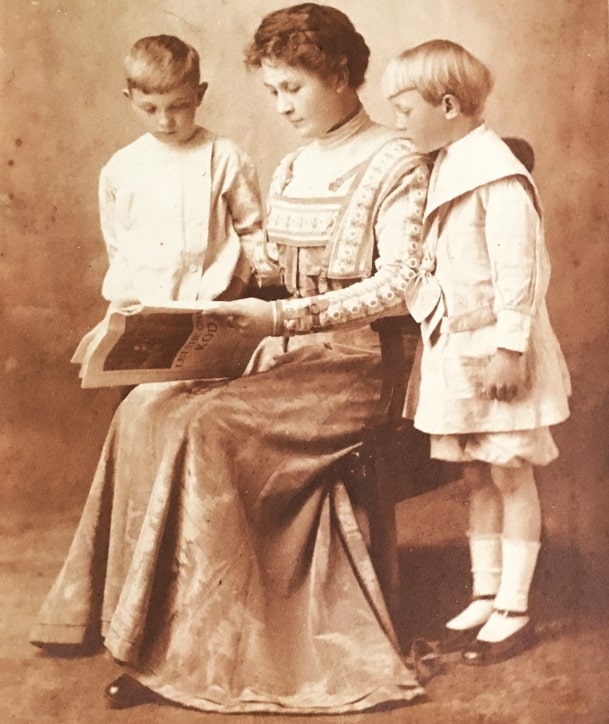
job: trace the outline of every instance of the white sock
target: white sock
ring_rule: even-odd
[[[479,640],[494,642],[503,640],[525,626],[529,622],[528,609],[528,597],[537,561],[540,545],[539,541],[531,541],[503,538],[502,543],[503,567],[500,586],[494,604],[497,611],[493,613],[478,635]],[[522,615],[507,617],[501,614],[502,609],[513,612],[522,612]]]
[[[447,628],[461,631],[484,624],[492,614],[494,607],[494,600],[478,599],[472,601],[465,609],[446,624]]]
[[[463,611],[447,623],[446,627],[452,629],[463,630],[484,624],[491,615],[494,605],[493,600],[476,598],[480,596],[494,596],[499,589],[502,569],[502,543],[500,535],[477,536],[469,535],[469,545],[473,583],[473,599]]]
[[[469,536],[469,544],[471,563],[471,569],[473,581],[473,598],[480,596],[495,595],[499,590],[502,572],[502,538],[497,534],[482,536]]]

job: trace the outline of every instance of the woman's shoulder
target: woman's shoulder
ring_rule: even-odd
[[[421,152],[416,149],[412,142],[399,132],[396,132],[388,136],[380,148],[379,152],[383,151],[396,160],[411,166],[422,165],[431,167],[432,161],[429,155]]]
[[[376,158],[384,158],[389,164],[396,163],[409,167],[420,165],[431,166],[431,161],[428,155],[418,152],[410,140],[406,137],[404,132],[396,128],[379,123],[375,121],[371,121],[370,125],[361,135],[359,142],[368,148],[368,157],[372,160]]]
[[[421,169],[421,173],[427,178],[432,164],[430,157],[416,150],[411,141],[404,136],[400,131],[379,124],[375,133],[374,149],[369,158],[369,166],[377,168],[387,179],[394,177],[399,178],[408,174],[416,169]]]
[[[272,195],[280,192],[289,182],[293,174],[294,163],[300,154],[307,146],[303,145],[285,155],[279,162],[275,168],[272,175],[270,185],[270,194]]]

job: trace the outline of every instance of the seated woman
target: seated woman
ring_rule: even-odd
[[[226,312],[244,332],[269,333],[252,360],[252,373],[232,381],[141,385],[132,391],[115,413],[81,520],[62,570],[44,603],[31,642],[49,648],[58,644],[85,645],[97,637],[128,670],[105,690],[110,707],[121,708],[160,697],[205,711],[236,712],[336,713],[362,710],[387,702],[409,702],[424,693],[414,674],[402,661],[377,581],[345,488],[323,472],[357,443],[379,395],[379,348],[369,322],[381,316],[406,313],[405,301],[414,294],[421,257],[420,228],[428,178],[426,162],[392,131],[371,121],[358,99],[370,50],[345,14],[331,7],[308,3],[270,13],[260,24],[247,55],[247,66],[259,69],[279,112],[309,143],[283,160],[274,174],[268,201],[268,249],[260,249],[260,268],[280,273],[293,298],[272,302],[251,299],[226,303]]]

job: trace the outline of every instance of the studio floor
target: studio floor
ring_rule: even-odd
[[[104,686],[121,671],[104,652],[85,658],[50,658],[28,643],[28,633],[41,601],[60,566],[79,516],[79,508],[60,513],[31,515],[0,513],[0,721],[12,724],[114,724],[185,724],[314,722],[361,724],[505,724],[515,722],[522,724],[606,724],[609,720],[609,606],[607,569],[558,540],[545,545],[539,562],[532,599],[538,643],[534,648],[513,660],[481,669],[461,666],[456,655],[447,656],[440,671],[426,685],[427,697],[410,706],[347,716],[218,715],[191,711],[170,705],[150,704],[124,711],[106,710],[102,694]],[[468,558],[463,539],[465,498],[460,482],[399,505],[399,518],[404,607],[397,628],[406,649],[412,637],[435,638],[443,622],[468,599]]]

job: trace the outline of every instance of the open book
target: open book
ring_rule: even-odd
[[[208,316],[220,302],[205,302],[186,307],[177,302],[164,302],[162,306],[137,304],[121,307],[111,305],[104,319],[83,337],[70,361],[80,365],[80,375],[82,388],[135,385],[139,383],[199,379],[237,378],[243,373],[261,338],[242,335],[239,331],[226,325],[221,318]]]

